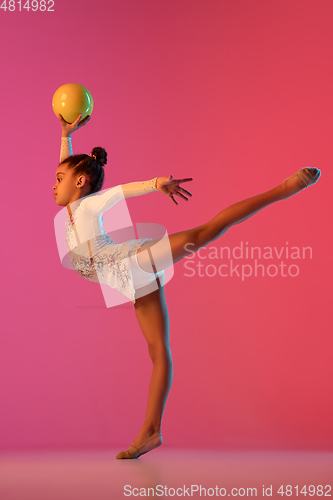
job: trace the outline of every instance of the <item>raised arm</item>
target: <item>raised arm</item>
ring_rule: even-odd
[[[71,136],[62,136],[61,139],[60,159],[60,162],[64,160],[66,158],[72,155],[73,155],[72,145],[71,140]]]
[[[69,156],[73,155],[71,140],[71,134],[83,126],[91,119],[90,115],[81,120],[82,114],[81,112],[76,120],[72,123],[67,123],[64,119],[61,114],[58,114],[58,117],[61,123],[62,132],[61,143],[60,158],[60,162],[67,158]]]
[[[96,194],[88,196],[81,202],[80,207],[91,214],[98,215],[108,210],[116,204],[120,199],[142,195],[157,191],[156,183],[158,178],[157,177],[150,180],[130,183],[117,186],[107,190],[100,195]]]

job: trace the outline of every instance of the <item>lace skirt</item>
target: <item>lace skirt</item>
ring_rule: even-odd
[[[70,259],[76,272],[85,279],[94,282],[104,284],[116,289],[130,299],[134,306],[135,299],[152,292],[160,286],[164,286],[164,270],[155,273],[151,273],[143,270],[139,265],[137,257],[138,252],[143,244],[154,239],[150,238],[140,238],[142,239],[129,240],[120,244],[109,244],[105,246],[91,258],[86,255],[75,253],[75,249],[70,251]],[[160,280],[157,284],[157,276]]]

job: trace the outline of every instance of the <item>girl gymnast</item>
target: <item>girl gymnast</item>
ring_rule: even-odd
[[[96,196],[102,187],[104,179],[104,166],[107,162],[107,153],[102,147],[95,147],[90,155],[84,154],[73,155],[70,135],[89,121],[90,115],[81,120],[82,114],[70,125],[58,114],[62,129],[60,162],[56,172],[56,182],[53,187],[56,203],[67,208],[66,239],[74,269],[82,276],[90,281],[103,282],[117,289],[131,299],[139,325],[147,342],[149,355],[153,364],[146,414],[142,428],[130,447],[117,455],[116,459],[134,459],[162,445],[161,421],[173,378],[173,363],[169,340],[169,317],[163,287],[164,269],[172,263],[176,263],[188,255],[186,244],[191,242],[191,252],[195,252],[222,236],[229,228],[246,220],[266,207],[278,201],[285,200],[317,182],[322,172],[316,167],[305,167],[270,190],[235,203],[224,209],[210,220],[199,226],[172,234],[159,240],[148,238],[132,240],[116,245],[104,231],[102,215],[122,198],[137,196],[158,191],[168,196],[172,202],[178,205],[175,196],[187,201],[193,195],[179,184],[194,180],[190,178],[176,179],[169,177],[157,177],[148,181],[136,182],[114,187]]]

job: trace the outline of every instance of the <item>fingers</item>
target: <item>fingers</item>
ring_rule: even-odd
[[[82,113],[80,113],[78,117],[72,124],[74,126],[76,126],[79,122],[82,116]]]
[[[72,125],[66,121],[61,114],[58,114],[58,116],[61,122],[62,127],[69,125]]]
[[[192,193],[187,190],[183,188],[179,187],[179,191],[181,190],[183,192],[188,195],[192,197],[193,196]]]
[[[194,179],[192,178],[185,178],[181,179],[174,179],[174,182],[179,182],[179,183],[192,181]]]
[[[192,193],[185,189],[179,186],[173,186],[172,188],[173,190],[177,189],[176,193],[183,193],[191,197],[193,196]]]
[[[194,179],[192,178],[186,178],[182,179],[178,179],[173,181],[178,184],[178,187],[179,191],[181,191],[188,195],[192,197],[192,193],[185,189],[180,186],[179,185],[180,183],[184,182],[188,182]]]
[[[76,130],[74,129],[79,128],[86,124],[91,119],[91,115],[87,115],[84,119],[81,120],[82,114],[81,112],[74,122],[70,123],[66,122],[62,115],[60,113],[57,115],[63,126],[64,125],[70,125],[70,128]]]
[[[78,129],[79,128],[85,125],[90,121],[91,117],[91,115],[88,115],[83,119],[82,120],[78,125]]]
[[[175,194],[181,197],[187,201],[189,201],[188,198],[185,197],[182,193],[179,192],[175,193]]]
[[[89,120],[90,122],[91,117],[89,114],[83,121],[82,119],[82,125],[85,125]]]

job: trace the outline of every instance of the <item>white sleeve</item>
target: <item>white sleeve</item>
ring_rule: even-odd
[[[61,137],[61,141],[60,158],[60,162],[62,161],[73,154],[72,146],[71,141],[71,137]]]
[[[147,194],[158,190],[156,186],[158,177],[153,178],[153,179],[146,181],[128,183],[128,184],[121,185],[124,195],[125,198],[143,195],[143,194]]]
[[[81,202],[80,207],[91,214],[98,215],[108,210],[116,204],[120,199],[147,194],[151,192],[158,191],[156,184],[157,177],[147,181],[135,182],[117,186],[107,190],[102,194],[89,195]]]

